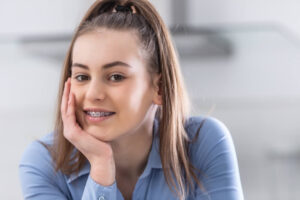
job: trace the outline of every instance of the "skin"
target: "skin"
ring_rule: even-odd
[[[61,109],[64,126],[64,136],[81,152],[85,155],[91,165],[90,175],[94,181],[102,185],[107,186],[113,184],[116,180],[119,188],[125,198],[130,198],[136,182],[139,177],[145,168],[152,142],[152,130],[153,122],[157,105],[161,105],[161,98],[158,87],[160,76],[159,74],[150,74],[147,69],[147,63],[142,54],[139,40],[135,32],[131,31],[119,31],[101,28],[96,31],[85,33],[77,38],[74,45],[72,55],[72,76],[66,81],[62,101]],[[99,122],[92,122],[86,119],[85,108],[99,108],[114,112],[116,113],[106,120]],[[116,62],[117,61],[125,64],[118,63],[107,67],[107,64]]]

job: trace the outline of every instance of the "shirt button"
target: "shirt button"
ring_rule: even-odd
[[[105,197],[103,196],[101,196],[97,199],[100,200],[105,200]]]

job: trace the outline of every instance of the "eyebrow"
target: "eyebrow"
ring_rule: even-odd
[[[121,61],[117,61],[109,63],[108,63],[104,65],[103,64],[103,69],[106,69],[118,66],[131,67],[130,65]],[[89,70],[89,67],[86,65],[79,63],[73,63],[71,67],[71,68],[75,67],[79,67],[84,69]]]

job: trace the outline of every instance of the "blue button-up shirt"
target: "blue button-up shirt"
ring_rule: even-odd
[[[118,189],[116,183],[110,186],[103,186],[98,184],[89,176],[90,166],[88,163],[84,166],[78,174],[66,175],[59,171],[55,172],[51,156],[46,148],[40,143],[36,141],[28,146],[23,155],[19,167],[20,177],[24,198],[29,200],[116,200],[123,200],[122,195]],[[200,130],[199,136],[196,141],[189,146],[189,158],[193,165],[200,170],[199,178],[205,189],[196,188],[193,192],[188,195],[186,199],[211,200],[243,200],[243,196],[235,150],[230,134],[225,126],[219,121],[213,118],[206,118],[204,123]],[[132,200],[155,200],[178,199],[173,191],[171,191],[166,182],[163,171],[159,151],[159,140],[158,129],[159,123],[155,119],[153,129],[153,138],[152,147],[148,159],[146,167],[136,183],[132,196]],[[194,137],[203,119],[202,117],[191,117],[187,122],[185,127],[188,134],[191,139]],[[53,141],[53,132],[41,139],[42,142],[52,145]]]

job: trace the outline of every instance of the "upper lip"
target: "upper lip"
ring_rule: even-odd
[[[85,108],[84,111],[87,112],[112,112],[114,111],[105,110],[107,109],[97,108]]]

